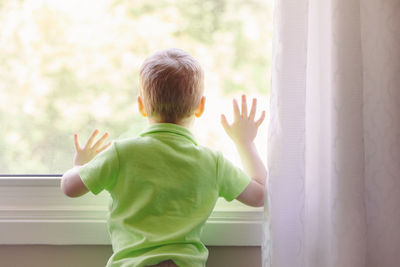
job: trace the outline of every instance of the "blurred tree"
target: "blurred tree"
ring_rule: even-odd
[[[135,105],[138,83],[138,70],[142,61],[152,52],[169,47],[179,47],[186,50],[201,61],[206,73],[206,87],[212,92],[218,91],[218,97],[229,97],[237,91],[267,94],[269,89],[271,26],[270,2],[263,0],[175,0],[158,1],[88,0],[52,1],[0,0],[0,63],[0,129],[2,133],[0,140],[0,174],[21,173],[60,173],[70,167],[73,153],[72,134],[77,131],[84,140],[95,127],[108,131],[115,138],[123,138],[138,134],[145,126],[146,121],[139,117]],[[210,128],[206,140],[218,140],[219,133]]]

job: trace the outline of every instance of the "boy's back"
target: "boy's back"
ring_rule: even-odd
[[[234,167],[219,154],[197,144],[189,130],[176,124],[160,123],[151,125],[139,138],[122,140],[114,143],[112,147],[81,168],[79,174],[88,189],[97,194],[103,188],[108,190],[112,198],[109,217],[109,231],[111,235],[114,253],[108,262],[109,266],[144,266],[151,265],[170,259],[180,266],[204,266],[209,253],[200,240],[201,231],[219,196],[223,196],[229,201],[237,197],[249,185],[250,179],[239,169]]]

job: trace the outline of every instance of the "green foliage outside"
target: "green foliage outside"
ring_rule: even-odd
[[[258,0],[244,0],[118,1],[94,0],[90,1],[62,0],[34,1],[2,0],[0,4],[0,131],[0,174],[43,173],[61,173],[71,167],[73,154],[72,135],[77,131],[81,136],[81,144],[94,128],[108,131],[114,137],[125,137],[138,133],[147,123],[137,112],[135,104],[137,93],[139,67],[147,56],[158,50],[170,47],[182,48],[198,59],[204,68],[206,77],[206,93],[212,97],[229,98],[238,93],[268,94],[271,56],[271,2]]]

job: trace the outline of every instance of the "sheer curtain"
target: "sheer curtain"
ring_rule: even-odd
[[[400,0],[275,0],[274,52],[270,116],[268,167],[269,171],[268,196],[265,215],[265,241],[263,245],[263,267],[400,267]]]

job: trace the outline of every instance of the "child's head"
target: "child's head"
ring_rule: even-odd
[[[193,115],[200,104],[203,92],[203,72],[199,63],[191,56],[183,50],[173,48],[160,51],[147,58],[142,65],[140,71],[140,95],[143,101],[145,113],[159,122],[177,123],[187,117]]]

